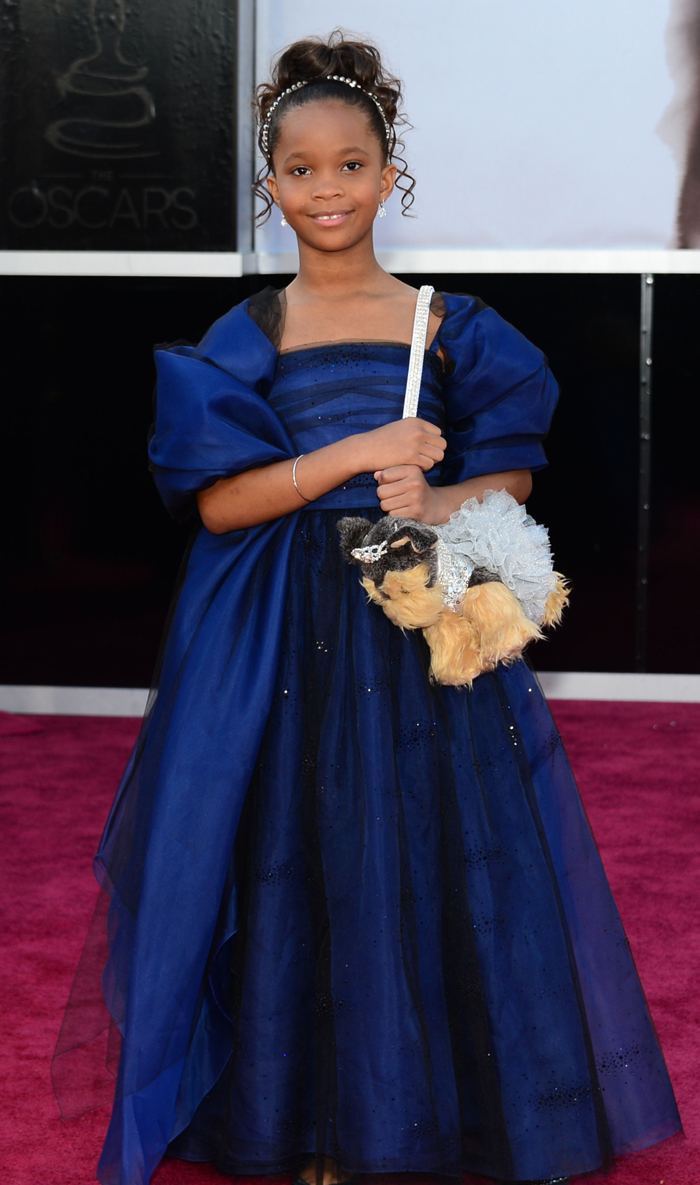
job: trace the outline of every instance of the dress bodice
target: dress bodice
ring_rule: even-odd
[[[400,343],[377,343],[334,343],[309,347],[280,354],[267,399],[268,403],[285,425],[298,453],[307,453],[356,433],[370,430],[401,418],[410,349]],[[418,415],[445,430],[441,383],[442,365],[435,348],[431,347],[425,354]],[[372,474],[361,474],[313,503],[314,509],[377,506],[376,483]],[[440,484],[440,466],[436,465],[425,475],[430,484]]]
[[[176,345],[155,350],[158,375],[156,421],[149,445],[150,462],[158,488],[173,516],[183,519],[196,511],[196,492],[224,477],[306,453],[359,431],[371,429],[401,417],[410,351],[409,346],[390,342],[320,343],[281,353],[283,303],[268,292],[240,303],[213,324],[198,346]],[[441,428],[448,444],[441,466],[435,466],[425,475],[430,484],[453,485],[481,475],[527,468],[535,471],[547,464],[542,444],[557,400],[557,386],[542,352],[477,298],[443,293],[437,308],[443,313],[438,334],[425,354],[418,414]],[[350,509],[378,506],[373,474],[361,474],[312,503],[315,509]]]

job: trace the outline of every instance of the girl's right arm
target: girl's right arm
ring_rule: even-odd
[[[292,477],[294,459],[273,463],[221,480],[197,494],[199,512],[205,527],[216,535],[270,521],[297,510],[361,473],[369,473],[395,465],[418,465],[425,471],[443,459],[446,443],[437,426],[417,418],[408,418],[395,421],[376,429],[353,435],[304,455],[297,466],[296,480],[303,497],[297,492]]]

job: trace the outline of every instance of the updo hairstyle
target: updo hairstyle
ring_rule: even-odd
[[[282,51],[273,62],[270,80],[257,86],[253,103],[256,119],[258,145],[265,161],[254,182],[254,192],[264,201],[264,209],[258,213],[257,220],[262,224],[268,219],[274,205],[264,180],[272,174],[272,157],[280,136],[282,120],[288,111],[322,99],[331,98],[359,108],[364,113],[384,152],[386,161],[398,165],[397,186],[401,191],[402,214],[406,215],[413,202],[414,178],[409,174],[402,156],[404,145],[396,129],[411,126],[399,109],[402,98],[402,82],[383,68],[379,50],[372,43],[348,39],[342,30],[335,29],[326,40],[320,37],[298,40]],[[299,83],[307,84],[289,94],[275,107],[267,132],[267,150],[263,141],[262,132],[274,104],[287,89]],[[354,88],[346,82],[328,80],[333,74],[358,83]],[[378,100],[389,128],[388,137],[382,116],[370,94]]]

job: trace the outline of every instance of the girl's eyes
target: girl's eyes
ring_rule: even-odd
[[[305,176],[310,175],[311,171],[308,166],[297,166],[291,170],[291,175],[296,176]],[[357,161],[348,161],[343,167],[343,169],[353,172],[358,171],[363,167],[361,162]]]

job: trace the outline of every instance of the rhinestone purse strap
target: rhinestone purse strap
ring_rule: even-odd
[[[403,418],[416,416],[418,406],[431,301],[434,291],[434,287],[425,285],[420,288],[417,298],[413,329],[403,412]]]

